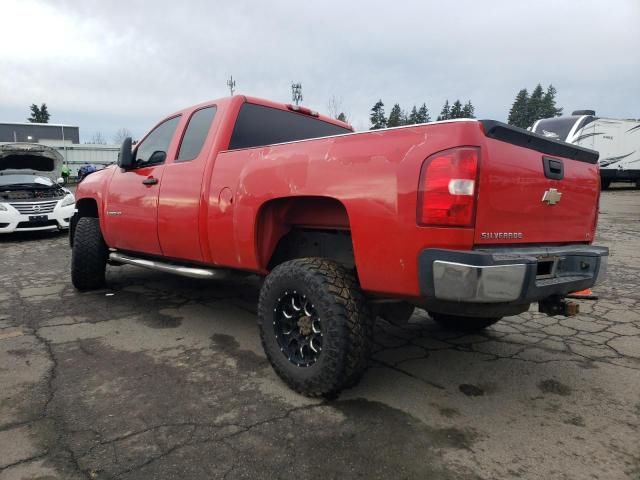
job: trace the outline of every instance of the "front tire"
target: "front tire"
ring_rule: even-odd
[[[323,258],[302,258],[286,262],[278,266],[267,276],[261,290],[258,308],[258,320],[263,348],[270,363],[281,379],[293,390],[310,397],[334,397],[342,390],[357,383],[367,368],[372,349],[373,321],[370,310],[353,274],[341,265]]]
[[[78,220],[75,230],[72,253],[71,270],[72,283],[76,289],[83,291],[101,288],[105,282],[105,274],[108,255],[108,249],[104,241],[100,228],[99,219],[90,217],[83,217]]]
[[[472,332],[482,330],[498,322],[502,317],[483,318],[458,316],[434,313],[430,313],[430,315],[436,323],[438,323],[443,329],[464,332]]]

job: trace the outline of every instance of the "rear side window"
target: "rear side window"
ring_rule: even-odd
[[[179,152],[176,161],[187,161],[195,159],[199,155],[211,126],[217,110],[215,106],[211,106],[197,111],[191,116],[180,146]]]
[[[177,116],[167,120],[156,127],[139,145],[136,150],[136,165],[139,167],[161,164],[165,161],[168,149],[181,116]]]
[[[351,130],[305,115],[254,104],[245,103],[241,108],[235,125],[230,144],[229,149],[236,149],[253,147],[340,134],[351,133]]]

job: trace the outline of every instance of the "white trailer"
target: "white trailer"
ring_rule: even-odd
[[[640,120],[628,120],[596,117],[593,110],[573,111],[572,116],[558,117],[539,120],[532,126],[532,131],[546,136],[598,151],[600,155],[599,162],[602,188],[607,189],[612,182],[634,182],[636,187],[640,188]]]

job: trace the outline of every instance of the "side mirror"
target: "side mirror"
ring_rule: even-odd
[[[117,164],[120,168],[127,170],[132,168],[134,163],[134,159],[132,151],[132,141],[131,137],[126,137],[123,142],[120,151]]]
[[[57,178],[56,183],[60,185],[64,184],[64,179],[62,177],[58,177],[60,178]]]

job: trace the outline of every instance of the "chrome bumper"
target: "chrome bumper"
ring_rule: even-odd
[[[421,292],[425,297],[447,302],[458,302],[480,304],[513,303],[523,304],[529,303],[553,296],[562,296],[601,283],[606,274],[608,249],[603,247],[585,246],[499,249],[470,251],[458,251],[434,249],[427,249],[422,252],[419,259],[419,271]]]
[[[484,266],[476,266],[445,261],[433,261],[433,270],[435,297],[441,300],[447,300],[459,302],[487,303],[502,302],[508,302],[516,300],[520,297],[527,270],[526,264],[520,264]]]

